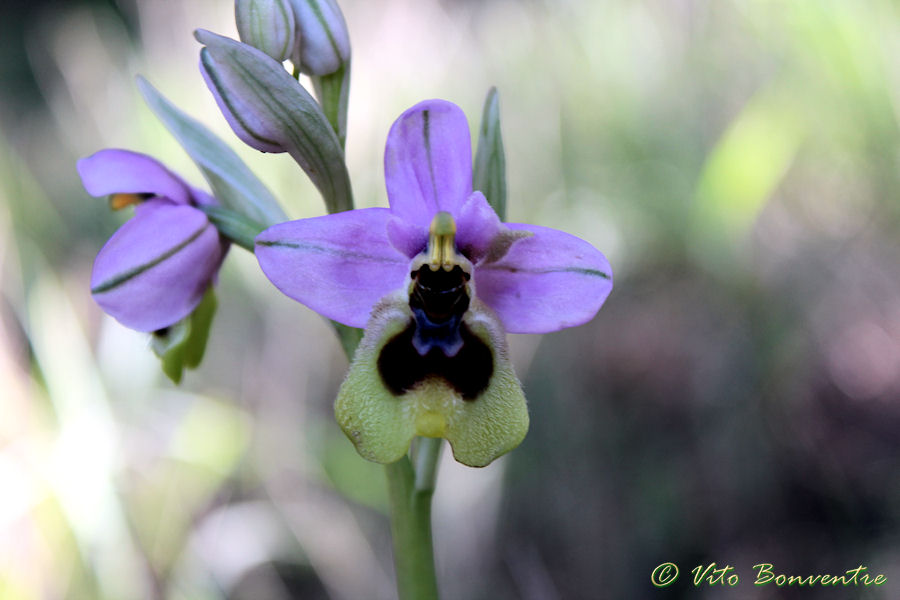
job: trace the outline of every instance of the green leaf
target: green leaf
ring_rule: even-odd
[[[506,199],[507,193],[505,169],[505,157],[500,126],[499,99],[496,88],[492,87],[487,95],[484,106],[477,149],[474,163],[473,182],[473,189],[481,191],[502,221],[506,219]]]
[[[268,225],[279,223],[287,220],[276,199],[231,148],[199,122],[179,110],[142,77],[138,77],[138,86],[147,104],[183,147],[198,166],[211,187],[214,195],[222,205],[240,213],[255,221]]]
[[[194,36],[207,47],[201,51],[201,64],[209,86],[232,129],[248,145],[265,152],[288,152],[307,174],[321,193],[329,213],[353,209],[351,185],[339,139],[318,103],[279,63],[253,47],[207,31],[198,30]]]

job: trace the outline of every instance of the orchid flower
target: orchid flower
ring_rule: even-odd
[[[102,309],[129,328],[149,332],[169,327],[191,314],[200,302],[220,267],[228,246],[199,207],[216,203],[211,196],[189,185],[156,160],[143,154],[117,149],[105,149],[79,161],[77,167],[85,189],[93,196],[111,196],[111,207],[116,210],[135,203],[135,214],[110,238],[97,255],[91,277],[91,293]]]
[[[558,230],[532,225],[502,223],[481,192],[472,190],[472,156],[468,123],[460,107],[442,100],[427,100],[405,111],[392,126],[386,143],[385,176],[390,208],[368,208],[283,223],[269,228],[256,237],[256,255],[265,274],[284,293],[336,322],[367,329],[334,405],[338,422],[363,457],[386,464],[402,458],[415,435],[447,438],[459,463],[482,467],[519,444],[527,431],[528,417],[524,394],[507,355],[505,333],[545,333],[585,323],[594,316],[612,289],[612,273],[606,258],[588,242]]]

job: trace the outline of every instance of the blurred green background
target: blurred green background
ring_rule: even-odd
[[[599,315],[587,326],[546,336],[512,336],[510,349],[530,403],[533,427],[520,448],[484,470],[468,469],[444,459],[434,506],[437,564],[445,599],[897,598],[900,587],[900,6],[888,1],[683,0],[343,1],[354,49],[347,157],[360,206],[386,205],[381,160],[387,130],[398,113],[425,97],[443,97],[463,106],[475,127],[488,86],[499,87],[508,168],[510,220],[564,228],[605,251],[616,273],[615,289]],[[137,73],[232,144],[282,201],[292,218],[323,214],[322,202],[291,159],[245,149],[228,129],[200,78],[194,27],[235,35],[231,1],[9,1],[0,4],[0,500],[0,599],[385,599],[394,597],[383,469],[360,459],[334,423],[330,406],[347,365],[330,329],[317,315],[277,293],[242,249],[232,249],[218,284],[219,307],[205,363],[177,389],[163,378],[145,336],[128,331],[98,310],[87,291],[92,258],[125,217],[82,191],[74,161],[106,146],[151,153],[199,186],[203,180],[189,158],[142,104],[133,79]],[[861,564],[889,579],[880,589],[779,589],[753,586],[752,565],[766,561],[785,574],[842,573]],[[711,563],[734,566],[742,581],[734,588],[692,586],[690,568]],[[656,590],[649,575],[662,562],[676,562],[683,574],[673,586]]]

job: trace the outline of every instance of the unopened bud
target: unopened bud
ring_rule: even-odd
[[[296,49],[296,25],[293,11],[288,0],[235,0],[235,19],[241,41],[262,51],[279,62],[291,58]]]
[[[299,42],[292,60],[302,72],[311,75],[327,75],[335,72],[350,59],[350,46],[349,35],[343,15],[335,0],[290,0],[294,12],[299,38]]]
[[[260,151],[273,153],[288,152],[300,165],[320,191],[331,213],[352,208],[352,194],[342,148],[328,120],[312,96],[280,65],[270,60],[257,48],[199,29],[194,36],[207,47],[201,50],[201,69],[207,84],[229,124],[241,140]]]

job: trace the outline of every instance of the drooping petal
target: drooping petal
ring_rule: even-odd
[[[467,327],[486,349],[489,375],[486,386],[473,397],[465,398],[448,381],[430,375],[407,391],[395,393],[386,386],[382,371],[385,346],[409,327],[411,316],[407,296],[399,292],[385,298],[377,305],[335,403],[335,414],[339,425],[363,457],[381,463],[392,463],[405,455],[415,435],[446,438],[450,443],[456,460],[469,466],[482,467],[517,446],[525,436],[529,422],[525,398],[508,358],[504,333],[492,313],[477,301],[463,319]]]
[[[85,188],[92,196],[103,196],[111,194],[126,193],[140,194],[147,193],[167,198],[178,204],[189,204],[191,191],[181,178],[174,174],[158,161],[144,154],[125,150],[113,149],[105,149],[78,161],[77,168]]]
[[[150,200],[138,206],[135,216],[121,227],[102,248],[95,261],[91,279],[92,294],[102,308],[126,326],[141,331],[154,331],[171,325],[191,313],[201,299],[224,256],[224,250],[217,231],[202,212],[189,206],[177,205],[161,200]]]
[[[401,288],[408,274],[409,260],[388,241],[386,230],[392,212],[383,208],[368,208],[283,223],[263,231],[256,239],[256,255],[264,273],[282,292],[328,318],[353,327],[364,327],[376,302],[388,293]]]
[[[427,228],[436,211],[446,211],[454,214],[472,192],[472,164],[470,134],[466,117],[460,108],[449,102],[441,100],[429,100],[420,103],[405,111],[394,123],[388,136],[385,154],[385,179],[391,210],[397,215],[414,224]]]
[[[595,315],[612,289],[612,271],[604,255],[586,241],[561,231],[533,225],[507,224],[514,231],[522,230],[532,232],[534,236],[518,240],[501,260],[479,266],[475,271],[476,294],[497,313],[507,331],[511,333],[545,333],[583,324]]]

